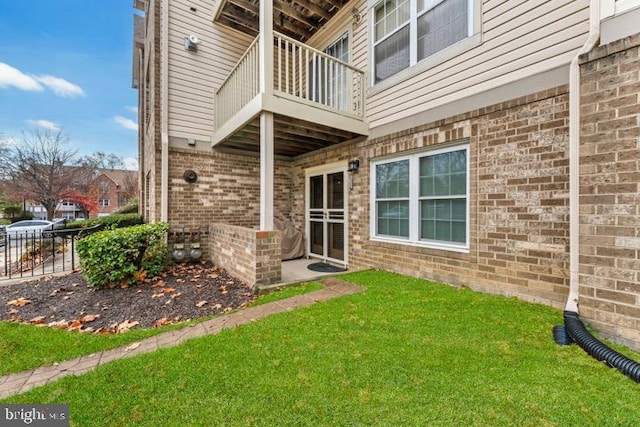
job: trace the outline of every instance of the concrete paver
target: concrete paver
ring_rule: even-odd
[[[41,386],[69,375],[81,375],[111,361],[136,355],[152,352],[158,349],[175,346],[190,339],[218,333],[224,329],[228,329],[253,322],[273,314],[290,311],[297,308],[309,306],[317,302],[337,297],[362,292],[363,288],[357,285],[333,277],[319,281],[326,287],[320,290],[305,294],[248,308],[220,317],[212,319],[175,331],[166,332],[123,347],[83,356],[76,359],[64,361],[56,365],[38,368],[23,372],[5,375],[0,377],[0,399],[16,394],[23,393],[33,388]]]

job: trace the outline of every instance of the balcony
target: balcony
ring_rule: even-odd
[[[215,131],[212,140],[214,147],[221,149],[259,152],[261,144],[260,122],[262,112],[273,113],[273,139],[274,153],[279,156],[293,157],[332,145],[365,137],[368,133],[368,126],[364,118],[364,103],[365,79],[364,72],[319,50],[312,48],[293,37],[270,29],[260,32],[215,94],[214,107]]]

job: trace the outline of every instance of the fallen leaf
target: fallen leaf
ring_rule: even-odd
[[[222,308],[222,304],[218,303],[214,305],[213,308],[216,309],[220,309]]]
[[[200,308],[204,306],[204,305],[208,303],[209,302],[204,300],[199,302],[195,305]]]
[[[166,325],[170,323],[169,319],[165,317],[159,319],[154,322],[153,327],[156,328],[161,326]]]
[[[135,326],[139,325],[139,321],[130,322],[129,320],[125,320],[124,322],[117,324],[116,329],[115,327],[116,333],[123,333],[128,331]]]
[[[180,296],[181,295],[183,294],[180,292],[175,292],[177,293],[173,293],[170,297],[172,299],[174,299]]]
[[[160,289],[160,292],[165,293],[170,293],[175,291],[175,288],[167,287]]]
[[[156,293],[151,296],[151,298],[160,298],[164,296],[164,293],[160,292],[161,293]]]
[[[63,298],[64,300],[68,300],[72,297],[68,296],[64,296]]]
[[[165,287],[166,283],[164,281],[160,280],[158,282],[151,286],[151,288],[162,287],[160,288]]]
[[[183,279],[176,279],[176,282],[179,283],[185,283],[185,280]]]
[[[45,317],[46,316],[37,316],[30,320],[30,323],[35,325],[42,324],[44,323]]]
[[[92,314],[88,314],[90,315],[86,315],[79,319],[78,319],[82,324],[87,323],[95,321],[99,316],[100,315]]]
[[[137,349],[140,345],[142,343],[138,342],[135,342],[126,347],[124,351],[129,351]]]
[[[21,297],[17,299],[7,302],[7,305],[11,305],[19,307],[26,305],[32,302],[31,301],[25,298]]]
[[[55,328],[66,329],[70,323],[65,320],[63,318],[63,320],[51,322],[47,324],[47,326]]]

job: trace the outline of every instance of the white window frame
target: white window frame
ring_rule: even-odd
[[[368,15],[370,32],[369,56],[370,74],[369,79],[372,95],[376,93],[437,65],[478,45],[482,42],[481,29],[481,2],[477,0],[468,0],[468,20],[467,37],[421,60],[417,60],[417,23],[418,17],[417,0],[410,0],[409,36],[410,52],[410,59],[408,67],[378,82],[375,81],[375,46],[389,37],[392,33],[385,35],[381,40],[375,41],[375,8],[385,0],[368,0],[369,15]],[[420,16],[445,0],[432,0],[431,7],[420,12]]]
[[[109,207],[110,205],[110,200],[108,199],[99,199],[99,205],[102,207]]]
[[[469,141],[462,143],[452,144],[445,147],[420,150],[415,152],[383,157],[371,161],[370,172],[370,240],[375,241],[388,242],[412,246],[440,249],[456,252],[469,253],[470,229],[470,208],[469,204],[470,194],[470,156]],[[465,150],[466,158],[466,194],[465,243],[461,243],[427,240],[420,239],[420,204],[421,198],[419,192],[419,178],[420,174],[419,167],[420,158],[456,151]],[[376,165],[396,162],[409,159],[409,237],[407,238],[377,234],[376,172]]]

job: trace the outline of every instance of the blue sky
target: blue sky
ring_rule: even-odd
[[[39,128],[53,130],[62,129],[70,139],[69,145],[82,155],[102,151],[127,159],[130,165],[137,156],[137,91],[131,88],[133,15],[132,0],[110,0],[106,1],[84,0],[0,0],[0,138],[19,138],[21,131]]]

